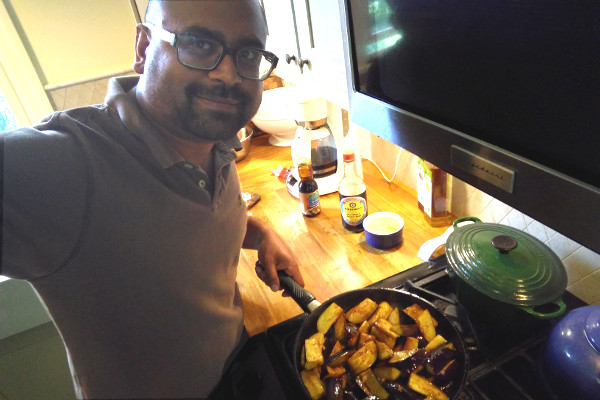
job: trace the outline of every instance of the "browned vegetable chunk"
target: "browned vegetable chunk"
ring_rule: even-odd
[[[363,346],[368,342],[371,341],[375,341],[375,336],[373,335],[362,332],[361,332],[359,336],[358,344],[359,348]]]
[[[319,317],[317,321],[317,331],[322,333],[326,333],[335,322],[343,313],[343,309],[336,304],[332,302]]]
[[[364,371],[374,364],[377,359],[377,350],[376,345],[374,341],[370,341],[363,346],[358,349],[347,361],[348,364],[354,373],[358,374]]]
[[[318,332],[305,340],[305,362],[304,366],[305,370],[311,370],[316,367],[321,366],[324,362],[323,352],[322,352],[324,344],[324,337],[323,333]]]
[[[361,324],[366,321],[375,311],[378,307],[377,303],[370,299],[366,298],[360,303],[356,306],[351,309],[346,313],[346,317],[347,321],[353,323],[357,324]]]
[[[431,351],[442,345],[446,344],[447,340],[442,336],[438,334],[426,345],[425,349]]]
[[[381,380],[385,381],[386,380],[390,381],[398,379],[400,377],[401,373],[399,369],[392,367],[384,366],[382,367],[377,367],[373,369],[373,373]]]
[[[411,389],[417,392],[426,396],[430,396],[433,400],[448,400],[448,396],[440,389],[427,379],[413,372],[409,377],[408,386]]]
[[[325,393],[325,386],[319,375],[320,371],[319,367],[311,370],[305,370],[301,371],[301,378],[304,384],[312,399],[316,400],[322,397]]]
[[[399,310],[396,306],[392,311],[388,317],[388,321],[393,325],[400,325],[400,315]]]
[[[345,315],[343,314],[338,317],[334,324],[334,335],[335,339],[339,341],[343,342],[347,341],[348,331],[346,328],[346,322]]]
[[[376,341],[377,351],[379,360],[385,360],[389,358],[393,355],[393,349],[385,344],[385,343],[378,341]]]
[[[378,398],[383,399],[387,399],[389,396],[389,394],[383,387],[371,369],[368,369],[363,372],[357,377],[359,384],[368,395],[372,395]]]
[[[422,307],[417,304],[414,304],[410,306],[402,310],[406,314],[416,321],[421,314],[425,311]],[[437,322],[434,318],[434,325],[437,326]]]
[[[388,332],[381,329],[377,326],[373,326],[372,330],[371,328],[371,332],[376,338],[376,339],[386,344],[388,347],[393,348],[395,344],[396,340],[396,337],[390,336]]]
[[[418,347],[414,349],[406,350],[395,351],[389,360],[390,363],[394,363],[402,361],[410,357],[418,351]]]
[[[436,335],[435,323],[429,311],[430,310],[424,310],[421,314],[416,320],[417,324],[425,339],[429,342],[433,340]]]
[[[331,355],[327,361],[327,365],[332,367],[336,367],[343,364],[345,362],[356,352],[354,349],[347,349]]]
[[[419,339],[411,336],[412,337],[407,337],[405,342],[402,348],[402,350],[407,350],[418,349],[419,343]]]
[[[384,301],[382,301],[378,306],[374,313],[371,316],[368,320],[369,324],[374,324],[376,321],[381,319],[386,321],[387,323],[387,319],[393,310],[392,306],[388,303]]]

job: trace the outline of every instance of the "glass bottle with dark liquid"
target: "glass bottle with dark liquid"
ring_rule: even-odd
[[[363,222],[366,217],[368,212],[367,207],[367,203],[366,186],[363,180],[357,173],[355,161],[355,155],[353,150],[347,150],[343,152],[344,170],[344,176],[340,182],[338,187],[338,191],[340,200],[340,209],[343,225],[347,230],[355,232],[363,231]]]
[[[313,176],[313,171],[310,163],[300,163],[297,167],[299,176],[301,180],[299,184],[299,196],[302,214],[307,217],[313,217],[317,215],[321,212],[320,203],[320,197],[318,191],[318,186]]]

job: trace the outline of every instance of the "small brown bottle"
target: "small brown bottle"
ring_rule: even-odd
[[[436,166],[420,158],[418,160],[418,179],[417,183],[418,201],[418,208],[423,212],[425,220],[432,226],[436,227],[448,225],[452,222],[452,216],[450,212],[451,176]]]
[[[320,197],[318,191],[318,186],[313,176],[313,171],[311,163],[300,163],[298,166],[298,173],[301,180],[299,184],[299,196],[302,214],[307,217],[312,217],[316,216],[321,212],[320,201]]]
[[[338,186],[338,190],[340,202],[340,209],[343,225],[348,231],[359,232],[363,231],[363,222],[367,215],[367,201],[366,186],[363,180],[357,173],[355,161],[355,154],[353,150],[347,150],[343,152],[344,170],[344,176]]]

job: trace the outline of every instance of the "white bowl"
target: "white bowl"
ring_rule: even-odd
[[[261,104],[257,112],[252,121],[260,130],[271,135],[269,142],[274,145],[283,146],[290,146],[294,138],[297,127],[297,125],[293,117],[291,105],[298,101],[298,89],[293,86],[272,89],[264,91]]]
[[[387,249],[398,246],[402,241],[402,237],[404,224],[404,220],[397,214],[389,212],[377,212],[367,216],[363,222],[363,226],[367,243],[371,246],[378,249]]]

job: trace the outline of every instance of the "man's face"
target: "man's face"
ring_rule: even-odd
[[[179,63],[175,47],[161,40],[151,31],[138,31],[134,69],[142,74],[137,91],[138,100],[147,118],[164,130],[183,139],[213,142],[232,138],[255,114],[260,104],[262,91],[262,82],[242,78],[237,74],[233,56],[226,55],[216,69],[209,71],[191,69]],[[173,33],[194,32],[221,41],[227,48],[252,47],[264,48],[266,30],[260,9],[255,2],[240,0],[180,0],[176,1],[151,1],[150,7],[157,7],[156,12],[149,15],[148,22]]]

